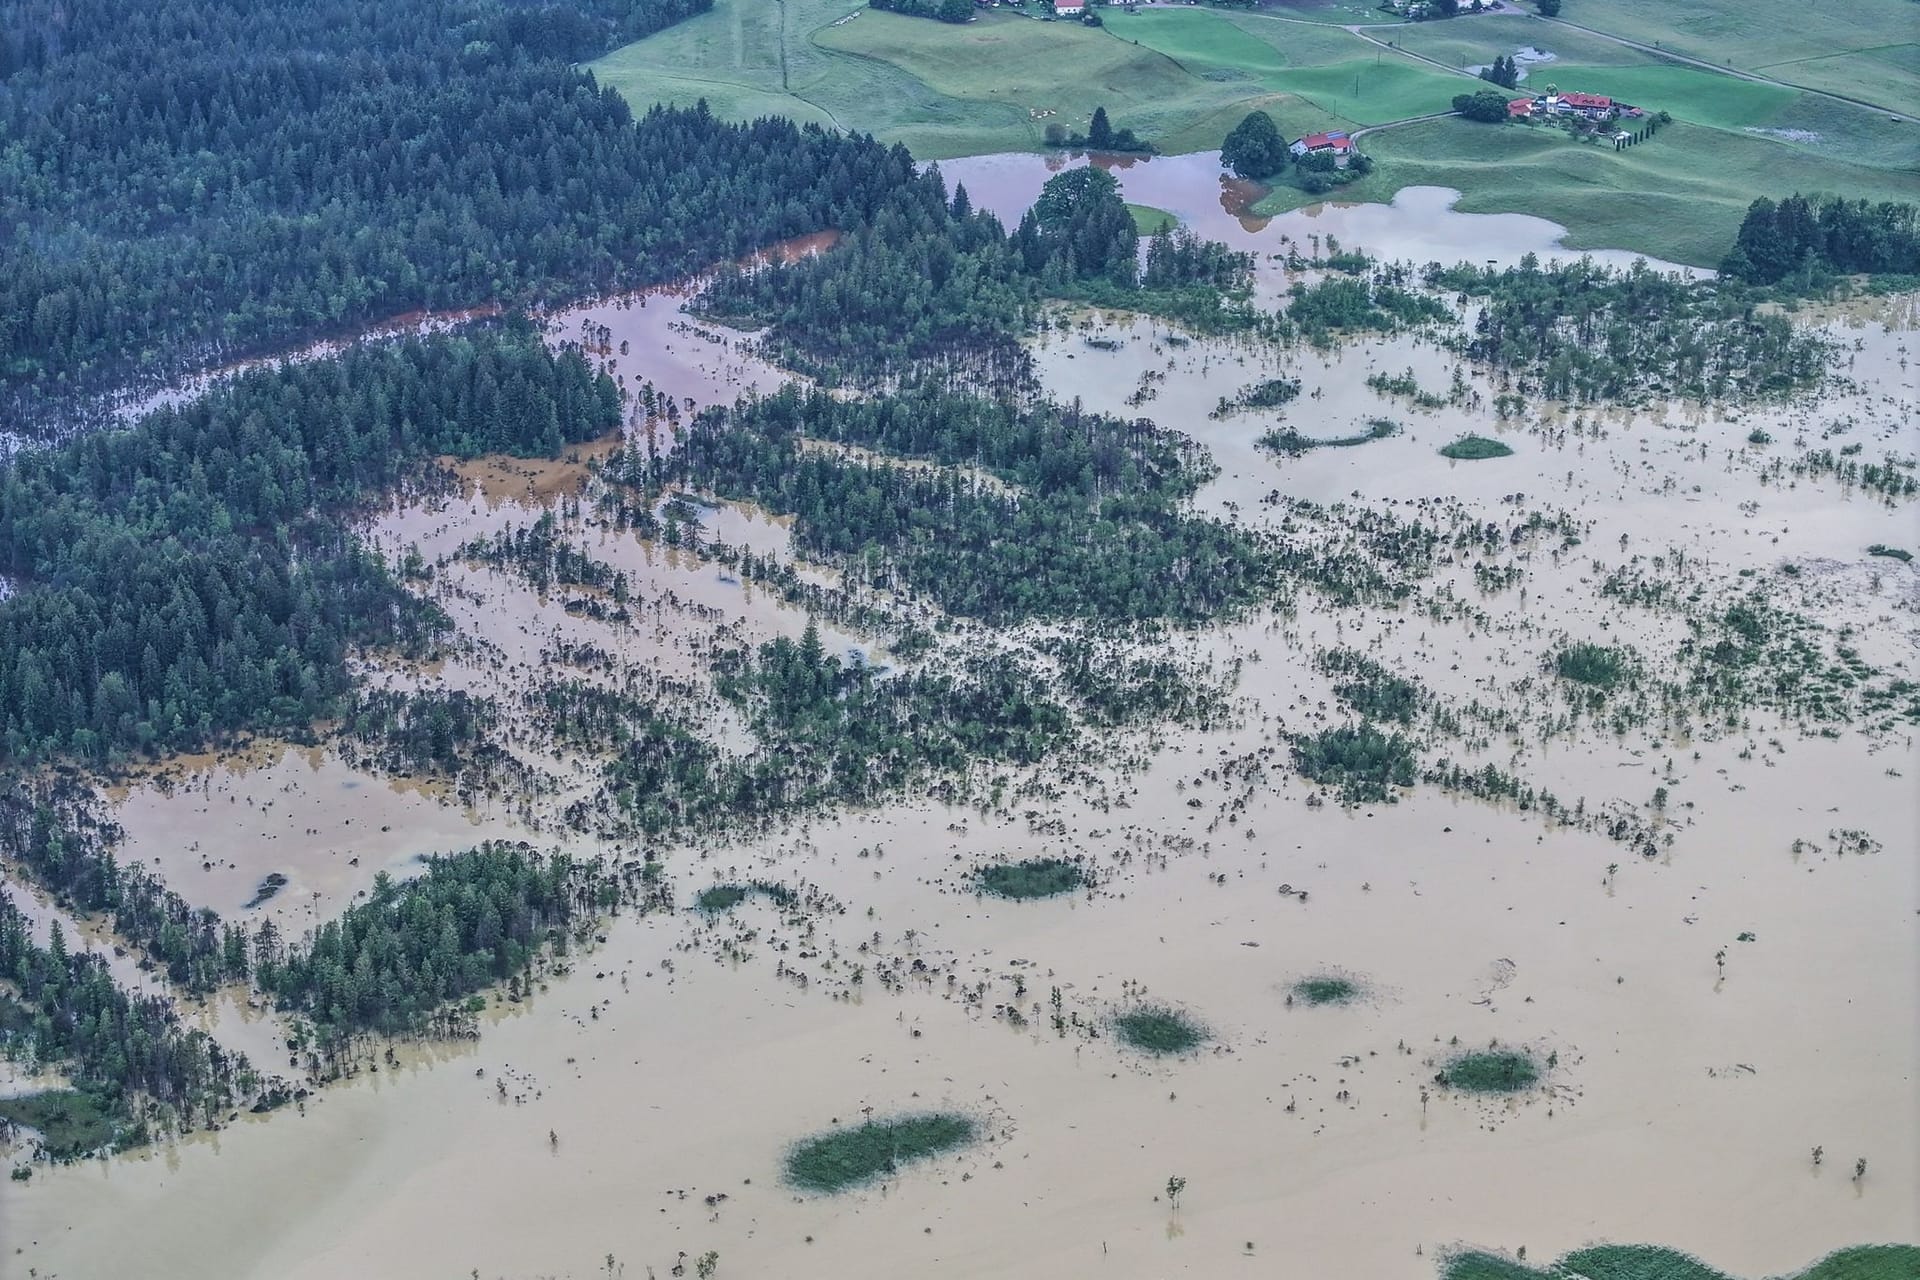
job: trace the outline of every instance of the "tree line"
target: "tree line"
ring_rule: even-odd
[[[100,765],[143,751],[192,749],[239,728],[305,735],[351,688],[344,660],[353,646],[420,651],[439,624],[348,531],[346,517],[355,506],[398,485],[433,454],[553,454],[566,442],[604,435],[621,421],[618,391],[576,353],[554,354],[525,324],[350,350],[337,358],[251,372],[183,405],[159,409],[130,428],[79,435],[54,448],[18,452],[0,465],[0,573],[13,585],[0,614],[0,753],[14,761],[69,756]]]
[[[1088,165],[1054,176],[1011,235],[989,214],[975,210],[963,185],[949,193],[936,167],[902,179],[870,221],[826,252],[799,262],[721,271],[700,300],[709,314],[770,329],[770,354],[784,364],[828,381],[884,382],[934,369],[962,374],[980,385],[1022,386],[1027,367],[1018,340],[1030,330],[1040,300],[1058,298],[1121,306],[1179,318],[1203,330],[1252,324],[1252,310],[1235,301],[1250,284],[1252,258],[1179,230],[1163,230],[1150,240],[1143,268],[1138,233],[1111,174]]]
[[[0,284],[0,396],[42,429],[77,415],[76,398],[358,327],[415,309],[529,304],[666,281],[806,231],[859,224],[913,168],[906,151],[777,119],[726,125],[703,108],[649,111],[637,120],[626,103],[572,63],[709,6],[711,0],[574,0],[566,5],[464,0],[426,6],[355,0],[186,0],[157,8],[137,0],[28,0],[0,8],[0,231],[12,250]]]
[[[1920,275],[1920,205],[1892,202],[1874,202],[1831,195],[1808,197],[1797,194],[1778,201],[1763,197],[1750,204],[1732,249],[1719,267],[1723,274],[1755,284],[1776,284],[1797,275],[1809,288],[1819,276],[1853,273]]]

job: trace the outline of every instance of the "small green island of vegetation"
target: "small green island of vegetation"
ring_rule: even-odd
[[[974,878],[979,889],[993,896],[1017,900],[1045,898],[1071,892],[1089,883],[1086,872],[1079,864],[1065,859],[1048,857],[1026,859],[1018,862],[986,865],[977,869]]]
[[[1736,1280],[1735,1276],[1679,1251],[1659,1246],[1627,1244],[1598,1244],[1568,1254],[1552,1264],[1535,1267],[1511,1256],[1479,1250],[1463,1250],[1447,1255],[1440,1268],[1440,1280],[1553,1280],[1557,1277],[1575,1275],[1591,1280]],[[1781,1276],[1778,1280],[1910,1280],[1920,1273],[1920,1247],[1894,1244],[1858,1246],[1834,1252],[1798,1272]]]
[[[1477,461],[1511,456],[1515,451],[1504,442],[1474,434],[1468,434],[1442,447],[1439,451],[1442,456],[1452,460]]]
[[[1142,1004],[1128,1008],[1115,1016],[1113,1021],[1115,1036],[1128,1047],[1156,1056],[1179,1055],[1195,1049],[1209,1038],[1205,1027],[1184,1012],[1163,1004]]]
[[[1523,1092],[1535,1086],[1540,1080],[1541,1068],[1529,1051],[1495,1046],[1485,1050],[1470,1051],[1452,1058],[1435,1077],[1436,1083],[1465,1092],[1484,1094],[1509,1094]]]
[[[787,1153],[784,1165],[786,1182],[802,1191],[831,1194],[853,1189],[899,1171],[903,1166],[935,1157],[971,1144],[979,1135],[979,1123],[966,1115],[950,1112],[937,1112],[868,1120],[852,1128],[837,1128],[799,1142]]]
[[[1352,1003],[1362,995],[1361,986],[1352,979],[1338,974],[1317,974],[1298,979],[1290,989],[1290,997],[1297,1002],[1312,1006],[1337,1005]]]

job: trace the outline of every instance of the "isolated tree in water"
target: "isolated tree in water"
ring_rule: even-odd
[[[1271,117],[1266,112],[1252,112],[1224,140],[1221,152],[1221,162],[1243,179],[1258,179],[1270,176],[1285,166],[1288,153],[1285,142]]]

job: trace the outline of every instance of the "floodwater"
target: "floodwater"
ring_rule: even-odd
[[[1692,275],[1711,274],[1619,250],[1571,250],[1562,245],[1566,229],[1546,219],[1516,213],[1480,214],[1457,211],[1458,190],[1420,185],[1400,189],[1391,204],[1328,201],[1264,219],[1249,211],[1261,193],[1258,188],[1225,172],[1217,151],[1154,157],[1075,153],[1006,153],[943,161],[938,165],[949,186],[964,184],[975,207],[989,211],[1011,228],[1034,202],[1048,178],[1069,168],[1092,163],[1113,173],[1126,200],[1172,212],[1195,234],[1255,253],[1279,253],[1290,240],[1308,257],[1331,236],[1345,249],[1362,251],[1384,261],[1515,265],[1530,252],[1545,260],[1590,258],[1607,265],[1628,266],[1637,260]]]
[[[1188,431],[1221,466],[1198,500],[1212,514],[1278,529],[1289,498],[1459,524],[1564,510],[1582,532],[1577,549],[1513,553],[1527,592],[1480,593],[1466,555],[1437,568],[1420,607],[1332,608],[1314,596],[1178,642],[1241,671],[1237,723],[1209,732],[1152,730],[1141,771],[1078,771],[997,810],[910,799],[752,839],[708,839],[667,857],[680,902],[717,880],[765,877],[825,894],[845,909],[785,919],[760,898],[713,924],[688,913],[615,919],[574,971],[467,1043],[416,1051],[283,1113],[132,1158],[47,1170],[0,1192],[0,1276],[642,1277],[713,1249],[721,1277],[1316,1275],[1431,1280],[1436,1252],[1462,1242],[1549,1257],[1593,1239],[1669,1243],[1739,1275],[1781,1274],[1843,1244],[1920,1238],[1920,932],[1920,759],[1911,731],[1810,733],[1757,709],[1735,724],[1564,729],[1534,676],[1560,636],[1628,643],[1664,663],[1684,623],[1600,596],[1598,582],[1636,557],[1685,555],[1713,590],[1738,589],[1746,570],[1891,673],[1920,663],[1920,568],[1865,555],[1868,544],[1917,542],[1912,502],[1891,505],[1826,479],[1773,479],[1768,458],[1825,442],[1910,457],[1920,445],[1911,312],[1832,318],[1858,387],[1764,410],[1543,411],[1502,424],[1487,382],[1425,338],[1362,339],[1331,352],[1169,339],[1154,321],[1097,317],[1035,343],[1037,373],[1054,394]],[[563,475],[472,474],[463,493],[378,515],[369,536],[438,564],[430,590],[470,644],[430,671],[372,663],[375,683],[473,689],[505,701],[583,646],[610,655],[586,680],[700,680],[712,646],[800,632],[804,615],[701,561],[557,508],[591,476],[582,459]],[[119,801],[131,853],[222,910],[276,868],[295,880],[266,910],[333,909],[382,867],[495,830],[599,850],[553,820],[589,783],[590,762],[549,752],[519,719],[509,736],[538,781],[491,812],[297,750],[194,766]],[[1643,806],[1664,785],[1672,846],[1647,859],[1598,834],[1419,786],[1398,803],[1341,809],[1284,767],[1285,736],[1340,717],[1311,653],[1337,644],[1383,655],[1494,725],[1468,754],[1595,805]],[[964,1108],[987,1125],[982,1145],[841,1197],[797,1196],[778,1181],[785,1145],[861,1112]],[[702,403],[778,381],[739,344],[657,295],[592,313],[617,374]],[[630,575],[634,617],[610,623],[458,554],[462,545],[550,511],[569,540]],[[1041,1007],[1054,987],[1080,1021],[1096,1023],[1132,991],[1180,1005],[1207,1023],[1213,1042],[1185,1060],[1145,1061],[1076,1031],[1056,1036]],[[1454,1042],[1525,1044],[1554,1059],[1546,1087],[1515,1101],[1475,1102],[1430,1086]],[[1021,905],[974,898],[963,880],[980,861],[1042,853],[1086,854],[1103,878],[1095,894]],[[1420,230],[1437,206],[1406,205],[1381,232],[1343,209],[1340,242],[1472,243],[1480,218]],[[1338,437],[1379,416],[1401,424],[1391,438],[1279,460],[1254,443],[1272,425]],[[1289,1007],[1289,983],[1330,967],[1359,976],[1368,997],[1349,1008]],[[1302,379],[1303,395],[1278,412],[1208,417],[1218,398],[1281,373]],[[711,534],[780,550],[784,526],[748,508],[710,512]],[[1423,410],[1365,387],[1369,372],[1405,372],[1455,402]],[[1451,464],[1435,450],[1466,431],[1502,436],[1512,458]],[[1503,261],[1552,241],[1549,223],[1496,226]],[[1227,767],[1265,749],[1279,759],[1254,778]],[[1842,852],[1845,829],[1871,832],[1873,852]],[[1188,1179],[1177,1213],[1160,1196],[1170,1175]],[[1015,198],[968,179],[977,204]],[[1346,537],[1332,513],[1311,536]]]

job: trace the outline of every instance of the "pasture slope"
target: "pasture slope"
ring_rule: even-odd
[[[1170,154],[1212,150],[1246,111],[1267,110],[1288,135],[1328,128],[1360,129],[1446,110],[1454,94],[1477,87],[1471,72],[1502,54],[1528,53],[1528,89],[1554,83],[1669,111],[1677,122],[1649,144],[1625,151],[1574,142],[1558,130],[1434,119],[1374,135],[1366,145],[1379,170],[1341,191],[1344,199],[1385,200],[1409,184],[1457,187],[1464,210],[1536,213],[1567,226],[1572,245],[1628,247],[1702,266],[1717,262],[1754,197],[1796,189],[1878,199],[1920,200],[1920,126],[1791,85],[1920,111],[1920,44],[1912,43],[1914,0],[1864,0],[1848,23],[1812,22],[1788,0],[1709,0],[1680,9],[1646,0],[1572,1],[1559,22],[1513,11],[1423,24],[1384,24],[1358,1],[1271,4],[1254,11],[1167,6],[1110,15],[1101,29],[999,9],[960,26],[866,9],[856,0],[717,0],[714,10],[608,55],[591,68],[636,105],[706,101],[717,114],[734,119],[776,113],[901,141],[925,160],[1042,148],[1049,124],[1081,131],[1098,105]],[[1788,82],[1770,85],[1668,60],[1653,46]],[[1316,198],[1282,186],[1257,207],[1274,214]]]

